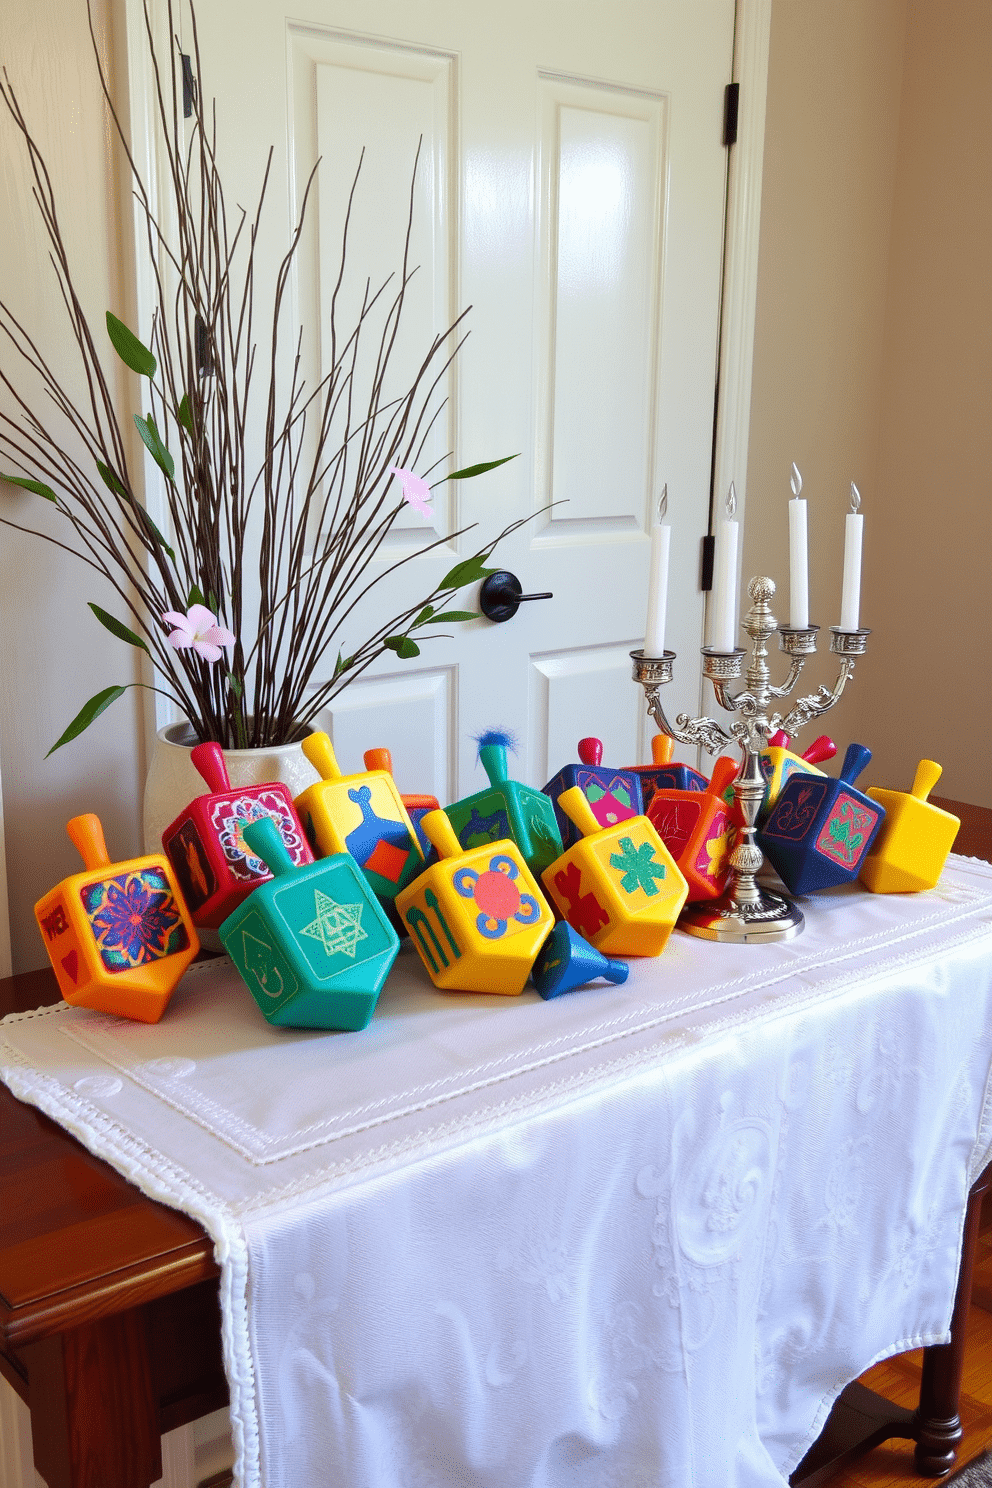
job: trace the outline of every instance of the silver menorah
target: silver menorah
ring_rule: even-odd
[[[730,857],[730,876],[727,889],[720,898],[687,906],[678,924],[689,933],[708,939],[737,943],[787,940],[800,933],[805,919],[795,903],[755,881],[765,859],[756,839],[756,819],[767,787],[760,760],[770,736],[780,729],[793,738],[805,724],[829,710],[839,700],[854,670],[855,659],[865,653],[869,630],[831,627],[830,651],[841,657],[839,674],[831,690],[822,685],[816,694],[798,699],[786,714],[770,710],[776,700],[791,695],[808,657],[816,653],[818,625],[796,628],[778,625],[770,605],[777,586],[769,577],[753,577],[747,587],[752,606],[742,623],[752,643],[745,690],[731,695],[729,685],[742,676],[745,647],[726,652],[707,646],[701,648],[703,675],[709,679],[721,708],[737,716],[726,730],[710,718],[677,714],[674,726],[666,719],[659,688],[672,681],[676,653],[667,650],[658,658],[645,656],[643,650],[632,651],[633,677],[645,690],[648,711],[660,730],[685,745],[700,746],[715,755],[736,740],[742,751],[742,765],[732,788],[744,823]],[[777,630],[780,649],[790,657],[790,671],[783,686],[771,686],[767,642]]]

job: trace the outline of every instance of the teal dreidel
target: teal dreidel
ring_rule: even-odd
[[[587,984],[600,976],[613,984],[623,983],[628,978],[629,968],[626,962],[606,957],[586,940],[567,922],[561,921],[555,927],[542,946],[532,969],[531,978],[536,989],[545,1001]]]
[[[278,1026],[344,1030],[364,1029],[372,1015],[381,989],[399,949],[399,939],[358,866],[348,853],[338,853],[310,865],[295,866],[272,819],[264,818],[244,828],[245,842],[266,864],[274,877],[261,885],[220,925],[220,939],[267,1020]]]

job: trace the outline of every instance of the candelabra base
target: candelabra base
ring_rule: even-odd
[[[780,895],[761,890],[757,899],[745,902],[736,901],[727,896],[715,900],[690,905],[682,913],[678,922],[679,928],[694,936],[729,943],[768,943],[792,939],[802,931],[805,918],[796,904]]]

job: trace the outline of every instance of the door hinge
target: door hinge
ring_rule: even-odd
[[[737,143],[738,131],[739,82],[727,84],[725,89],[723,142],[726,147]]]
[[[183,98],[183,119],[189,119],[193,114],[196,97],[196,80],[192,67],[191,56],[181,53],[181,63]]]

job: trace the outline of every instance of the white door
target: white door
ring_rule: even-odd
[[[269,252],[283,251],[305,178],[317,154],[323,159],[310,236],[294,288],[297,310],[307,327],[326,327],[346,195],[360,150],[367,150],[353,218],[349,265],[361,283],[398,267],[413,159],[422,136],[412,260],[420,265],[407,318],[409,366],[419,361],[420,345],[470,304],[470,335],[445,386],[449,401],[429,453],[454,452],[448,469],[519,452],[510,464],[477,480],[438,487],[435,524],[415,518],[391,539],[382,561],[473,521],[475,531],[415,562],[381,600],[390,612],[418,599],[445,570],[519,515],[533,517],[490,561],[517,574],[525,592],[552,591],[553,599],[524,604],[509,623],[477,621],[456,628],[451,640],[424,641],[419,658],[382,664],[336,697],[325,717],[345,771],[359,769],[364,748],[387,744],[401,788],[452,800],[484,785],[472,735],[491,727],[508,728],[520,742],[512,773],[539,786],[575,755],[580,736],[599,735],[608,765],[645,759],[649,729],[627,653],[643,639],[651,512],[666,482],[673,533],[668,645],[680,654],[671,710],[696,707],[703,604],[699,586],[700,543],[707,526],[726,171],[722,133],[723,89],[731,77],[734,0],[506,0],[497,7],[442,0],[298,0],[243,0],[236,6],[201,0],[197,12],[204,97],[215,96],[229,202],[252,203],[269,144],[275,144]]]

